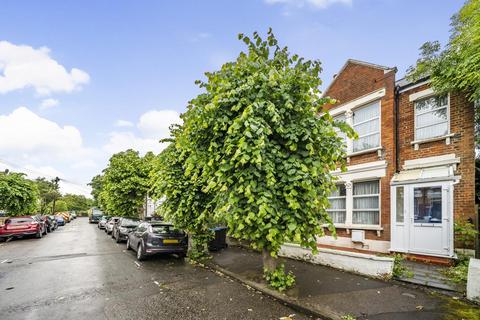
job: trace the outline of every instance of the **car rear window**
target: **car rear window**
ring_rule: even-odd
[[[140,221],[128,219],[122,219],[121,226],[126,227],[135,227],[139,225],[140,223]]]
[[[13,224],[28,223],[32,222],[34,220],[31,218],[11,218],[5,221],[7,222],[5,223],[9,224]]]
[[[170,225],[152,225],[152,231],[153,233],[162,234],[167,234],[165,233],[172,234],[179,234],[183,235],[184,233],[184,232],[178,229],[174,228],[174,226]]]

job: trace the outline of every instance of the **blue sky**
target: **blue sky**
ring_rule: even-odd
[[[3,0],[0,9],[0,138],[0,167],[27,168],[31,176],[44,173],[84,184],[104,168],[111,153],[131,146],[144,151],[152,148],[159,151],[156,140],[165,134],[169,123],[175,122],[189,100],[199,92],[193,81],[202,78],[204,72],[218,69],[222,63],[234,59],[243,46],[237,39],[237,34],[258,31],[263,35],[271,26],[280,42],[303,57],[322,60],[324,89],[348,57],[398,68],[397,79],[402,76],[409,65],[415,63],[420,45],[427,40],[439,40],[445,43],[448,38],[450,17],[462,6],[463,1],[413,0],[332,0],[146,1],[47,1]],[[63,185],[66,192],[85,192],[85,187]],[[37,61],[26,66],[24,62]]]

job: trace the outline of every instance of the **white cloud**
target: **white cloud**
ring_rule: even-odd
[[[84,155],[87,151],[82,144],[82,138],[78,129],[72,126],[61,126],[54,122],[39,116],[25,107],[19,107],[9,114],[0,116],[0,149],[2,153],[22,155],[25,157],[46,157],[73,158]]]
[[[115,122],[115,126],[118,127],[132,127],[135,125],[132,122],[124,120],[118,120]]]
[[[145,137],[158,139],[165,138],[169,136],[169,125],[176,123],[181,123],[180,114],[173,110],[151,110],[141,115],[138,124],[138,128]]]
[[[117,131],[111,132],[109,142],[102,148],[107,152],[111,154],[129,149],[133,149],[138,151],[143,154],[149,151],[156,153],[160,152],[166,147],[166,143],[160,143],[158,140],[169,137],[169,126],[172,124],[181,124],[180,114],[173,110],[150,110],[141,115],[137,124],[137,127],[139,134],[133,131]]]
[[[82,85],[87,84],[90,78],[87,73],[77,68],[73,68],[69,71],[55,60],[50,57],[50,49],[43,47],[36,49],[30,46],[24,45],[16,45],[6,41],[0,41],[0,94],[4,94],[16,90],[33,87],[39,95],[48,95],[54,92],[70,92],[80,89]]]
[[[57,106],[59,103],[59,101],[55,99],[49,98],[43,100],[40,105],[40,109],[43,110],[51,108]]]
[[[149,151],[153,151],[154,153],[158,153],[164,149],[166,145],[159,142],[159,139],[145,138],[139,137],[132,132],[111,132],[109,141],[104,147],[105,151],[111,154],[115,153],[129,149],[133,149],[143,154]]]
[[[305,6],[305,4],[307,4],[315,8],[322,9],[326,8],[331,5],[338,3],[348,5],[352,5],[352,0],[263,0],[268,4],[283,4],[301,7]]]

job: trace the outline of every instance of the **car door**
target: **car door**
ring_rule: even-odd
[[[142,235],[144,231],[141,230],[145,230],[145,223],[141,223],[132,233],[131,242],[131,247],[137,248]]]

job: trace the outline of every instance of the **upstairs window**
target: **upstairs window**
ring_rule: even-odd
[[[376,148],[380,146],[380,101],[375,102],[355,110],[353,116],[353,128],[357,133],[359,138],[353,141],[353,152],[357,152],[370,149]]]
[[[347,138],[346,134],[339,129],[340,128],[335,128],[335,130],[338,136],[343,139],[344,147],[346,151],[347,143]],[[334,117],[333,118],[335,121],[340,122],[346,122],[346,116],[345,114],[341,114]]]
[[[336,190],[332,192],[329,198],[330,207],[327,211],[332,219],[333,223],[338,224],[344,224],[346,220],[346,189],[344,184],[340,184],[336,186]]]
[[[423,140],[447,135],[449,132],[449,112],[448,95],[438,96],[430,97],[416,101],[415,104],[415,140]]]

